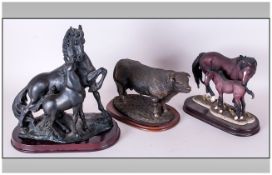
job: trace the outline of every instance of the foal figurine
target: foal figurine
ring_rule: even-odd
[[[243,119],[243,117],[245,113],[245,105],[244,96],[246,92],[252,96],[253,99],[254,97],[253,92],[247,91],[245,86],[243,86],[241,81],[234,80],[230,80],[224,79],[217,73],[213,71],[210,71],[207,75],[207,77],[204,82],[206,85],[211,80],[214,82],[216,89],[219,95],[218,102],[218,107],[220,108],[219,112],[222,113],[223,111],[224,106],[223,105],[223,94],[226,93],[228,94],[233,93],[233,99],[232,101],[234,104],[236,116],[235,115],[234,120]]]
[[[73,110],[73,119],[74,121],[71,127],[71,134],[76,136],[74,137],[79,137],[78,132],[76,126],[78,118],[79,115],[81,117],[83,130],[85,130],[88,128],[86,123],[85,116],[82,109],[82,104],[86,95],[85,91],[80,82],[80,80],[76,73],[75,74],[76,68],[75,63],[69,62],[70,63],[66,63],[66,82],[65,87],[60,93],[56,94],[49,95],[44,98],[42,106],[43,106],[44,113],[50,120],[50,125],[53,129],[53,124],[55,121],[57,112],[60,111],[64,111],[72,108]],[[53,131],[57,134],[54,130]]]

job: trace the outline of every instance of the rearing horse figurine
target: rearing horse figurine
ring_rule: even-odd
[[[211,71],[220,72],[222,76],[223,75],[228,79],[241,81],[241,83],[245,88],[247,90],[245,91],[254,95],[254,93],[247,88],[247,84],[248,82],[256,72],[257,62],[254,58],[241,56],[234,58],[228,58],[221,54],[216,52],[209,52],[207,53],[200,53],[193,63],[192,68],[193,74],[198,87],[199,87],[200,81],[204,84],[204,81],[202,79],[202,71],[205,75],[205,79],[207,79],[207,74]],[[211,88],[208,81],[207,80],[205,84],[206,88],[206,93],[209,93],[213,98],[214,94],[214,93]]]
[[[64,89],[65,73],[65,64],[50,72],[46,73],[42,73],[34,77],[28,84],[25,88],[21,90],[14,100],[12,107],[14,115],[18,118],[21,126],[27,125],[29,123],[27,119],[33,119],[32,113],[39,110],[44,97],[52,91],[56,93],[60,92]],[[84,34],[81,26],[79,26],[78,29],[74,28],[69,28],[64,37],[63,42],[63,52],[65,62],[70,58],[74,58],[75,63],[74,63],[77,68],[75,72],[78,76],[81,84],[84,88],[89,87],[89,92],[92,92],[98,104],[98,109],[103,113],[107,115],[107,113],[102,104],[98,90],[101,88],[102,84],[107,73],[107,70],[103,68],[95,69],[86,53],[84,51],[84,42],[85,44]],[[96,80],[99,75],[103,75],[97,83]],[[27,97],[28,94],[29,100]]]

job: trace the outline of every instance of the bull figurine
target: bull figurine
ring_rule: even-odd
[[[113,77],[116,84],[119,95],[124,101],[127,94],[126,91],[127,89],[134,90],[141,95],[145,95],[150,97],[153,103],[154,109],[153,113],[155,117],[159,117],[163,112],[167,112],[167,109],[165,105],[170,99],[178,93],[182,92],[183,93],[188,93],[191,91],[191,87],[189,85],[189,79],[190,75],[185,72],[177,72],[170,70],[165,70],[157,68],[153,68],[142,64],[138,61],[136,61],[129,59],[120,59],[116,65],[114,70]]]

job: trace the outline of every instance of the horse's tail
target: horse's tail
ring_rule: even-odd
[[[246,86],[245,88],[247,89],[245,89],[247,93],[251,95],[253,100],[254,96],[255,98],[255,93],[254,95],[253,91],[249,90]]]
[[[200,53],[199,55],[194,61],[192,65],[192,70],[194,77],[196,83],[199,89],[200,80],[203,84],[202,75],[202,68],[201,70],[199,60],[203,55],[205,53]]]
[[[12,105],[12,109],[15,116],[15,117],[19,119],[22,111],[23,110],[22,107],[27,105],[27,97],[26,95],[28,91],[28,89],[26,86],[25,88],[21,90],[17,96],[15,98]]]

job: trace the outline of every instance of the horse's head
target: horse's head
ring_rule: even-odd
[[[85,53],[84,52],[84,42],[85,44],[84,34],[81,25],[79,25],[78,29],[70,27],[67,31],[64,37],[63,42],[63,51],[65,62],[70,60],[74,61],[78,61],[78,62],[82,61],[83,58]]]
[[[216,72],[212,71],[210,71],[206,73],[206,75],[205,82],[209,80],[209,79],[213,80],[216,75]]]
[[[251,57],[241,56],[240,54],[240,58],[238,64],[239,68],[240,68],[242,82],[243,85],[247,85],[247,83],[251,77],[255,74],[257,66],[257,62],[255,58]]]

